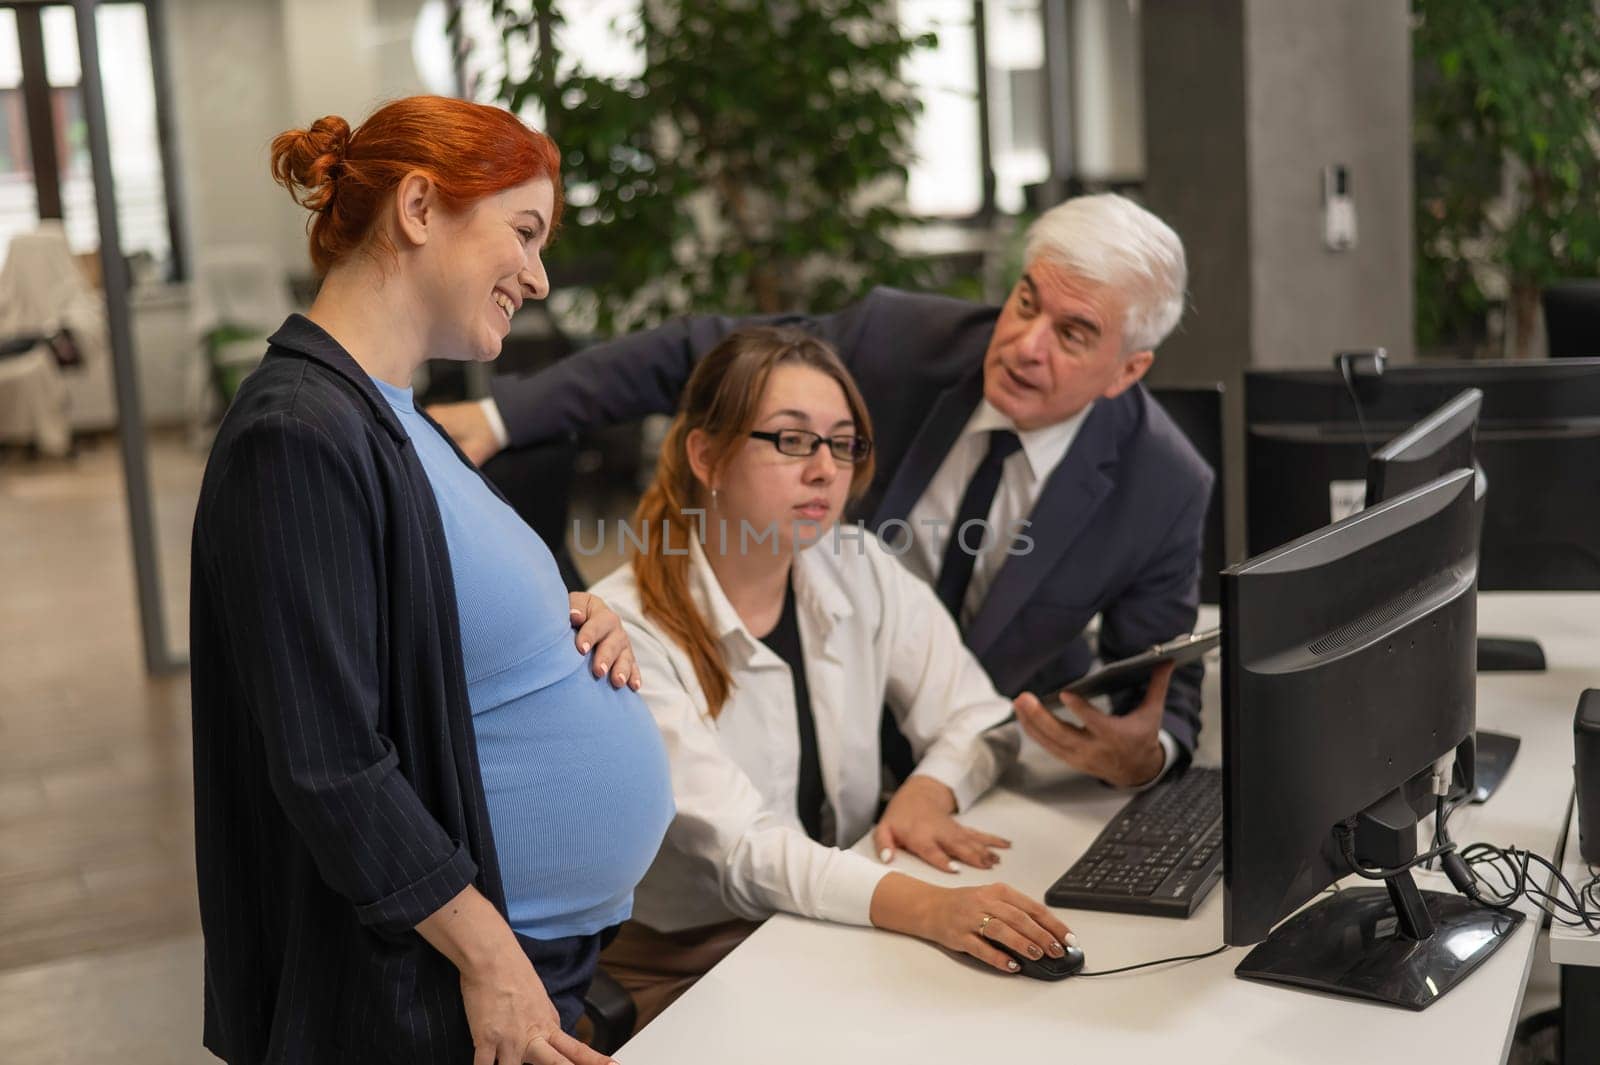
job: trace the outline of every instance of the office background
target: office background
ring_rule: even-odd
[[[268,177],[265,148],[277,132],[332,112],[356,121],[385,99],[418,92],[464,92],[489,101],[533,71],[542,30],[562,49],[559,75],[648,83],[635,0],[511,4],[560,17],[500,44],[506,28],[481,0],[151,0],[75,6],[94,10],[108,168],[115,185],[128,329],[123,343],[105,319],[75,329],[85,365],[61,369],[36,350],[0,362],[0,899],[0,1058],[61,1062],[112,1049],[125,1061],[201,1061],[186,672],[188,533],[211,426],[274,316],[310,301],[303,212]],[[1158,386],[1222,382],[1227,559],[1244,552],[1242,372],[1251,367],[1326,367],[1334,351],[1383,347],[1397,363],[1452,357],[1547,357],[1546,327],[1526,281],[1594,276],[1600,243],[1583,248],[1596,216],[1593,148],[1562,208],[1571,221],[1540,263],[1507,248],[1539,162],[1470,135],[1439,86],[1492,69],[1462,12],[1493,10],[1481,0],[925,0],[848,4],[808,0],[796,9],[870,11],[908,47],[883,96],[905,95],[920,107],[895,133],[907,155],[859,185],[898,213],[883,234],[929,285],[974,298],[998,298],[1018,268],[1018,233],[1032,212],[1075,192],[1114,188],[1139,198],[1178,229],[1190,254],[1190,307],[1151,375]],[[0,3],[0,258],[66,249],[80,274],[59,305],[105,305],[92,135],[74,4]],[[650,306],[603,303],[604,262],[554,257],[550,313],[531,308],[519,319],[505,363],[526,368],[691,299],[680,285]],[[1529,86],[1564,63],[1591,116],[1600,28],[1589,3],[1500,25],[1506,50],[1527,60]],[[584,438],[572,458],[571,516],[613,516],[629,508],[657,437],[649,424]],[[1355,242],[1335,251],[1327,207],[1336,173],[1354,205]],[[422,386],[442,398],[482,394],[483,378],[446,367]],[[37,400],[67,420],[67,445],[42,432]],[[117,358],[137,385],[138,418],[117,398]],[[1445,209],[1478,219],[1478,228],[1441,229]],[[579,558],[591,581],[621,558]],[[0,282],[0,321],[24,298]],[[647,11],[669,20],[677,2],[645,0]],[[670,108],[640,103],[653,122],[671,122]],[[1583,46],[1550,52],[1552,34]],[[582,225],[583,192],[567,225]],[[1550,1002],[1535,989],[1528,1013]],[[524,113],[546,122],[537,98]]]

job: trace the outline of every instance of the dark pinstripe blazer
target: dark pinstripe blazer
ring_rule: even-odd
[[[228,1062],[467,1062],[472,1054],[456,969],[412,929],[471,882],[505,912],[477,761],[445,535],[428,480],[396,417],[361,368],[320,327],[295,315],[274,335],[261,367],[245,382],[219,431],[201,487],[192,550],[191,654],[198,884],[205,943],[205,1046]]]

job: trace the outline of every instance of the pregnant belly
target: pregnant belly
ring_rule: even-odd
[[[643,701],[629,689],[614,690],[606,679],[593,679],[584,662],[563,680],[473,717],[485,790],[513,927],[539,939],[592,932],[626,915],[633,889],[652,863],[673,812],[669,770],[662,740]]]

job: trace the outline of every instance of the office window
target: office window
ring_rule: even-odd
[[[976,37],[971,0],[920,0],[899,5],[901,27],[908,36],[932,31],[939,37],[937,47],[912,53],[905,65],[904,77],[923,104],[912,138],[916,158],[908,169],[907,202],[913,214],[935,217],[961,217],[975,215],[984,207],[978,100]]]
[[[20,92],[14,87],[0,88],[0,179],[25,172],[29,166],[26,119]]]
[[[906,198],[913,213],[930,217],[968,217],[991,208],[1014,214],[1025,207],[1025,188],[1050,176],[1049,126],[1046,94],[1044,25],[1039,0],[993,0],[983,5],[983,55],[989,119],[989,153],[985,161],[980,129],[979,40],[975,22],[978,6],[970,0],[918,0],[900,5],[900,23],[907,33],[935,32],[938,46],[914,54],[907,64],[906,77],[925,105],[913,136],[918,159],[911,167]],[[995,183],[993,204],[983,203],[983,173],[991,169]]]
[[[638,26],[639,0],[586,0],[558,5],[562,23],[556,34],[556,47],[563,57],[564,69],[580,68],[586,73],[606,77],[629,77],[643,72],[644,61],[631,36]],[[496,102],[504,78],[524,79],[530,69],[535,51],[532,41],[516,40],[508,49],[503,43],[488,0],[462,0],[457,33],[461,40],[460,72],[465,96],[483,102]],[[444,0],[427,0],[419,11],[413,43],[415,64],[431,91],[453,94],[458,91],[450,41],[444,31],[449,16]],[[535,126],[543,126],[542,106],[531,100],[522,109],[521,116]]]
[[[28,149],[25,106],[21,90],[22,74],[15,13],[8,9],[0,9],[0,181],[26,173],[30,164]]]
[[[1025,186],[1040,183],[1050,176],[1046,113],[1045,42],[1043,19],[1038,0],[1013,0],[985,4],[987,63],[991,128],[991,157],[995,175],[996,207],[1006,213],[1014,214],[1024,210]]]
[[[0,260],[13,235],[33,230],[37,225],[37,195],[33,180],[26,110],[22,90],[22,71],[16,15],[13,10],[0,8]]]
[[[1044,26],[1040,0],[992,0],[984,6],[984,45],[990,118],[990,157],[984,159],[979,118],[978,45],[974,0],[902,0],[897,9],[901,29],[909,35],[932,31],[938,35],[937,47],[915,51],[906,63],[903,76],[924,104],[912,136],[916,159],[910,167],[906,197],[912,213],[926,217],[966,218],[992,207],[1015,213],[1024,207],[1024,188],[1049,177],[1049,116],[1046,97]],[[643,57],[629,36],[637,26],[639,0],[589,0],[558,5],[564,21],[556,40],[566,64],[600,76],[625,77],[643,70]],[[458,31],[462,41],[461,75],[467,97],[492,102],[508,72],[514,78],[524,77],[534,57],[532,44],[520,41],[508,50],[502,46],[488,0],[462,0]],[[417,67],[433,92],[456,92],[456,74],[449,42],[442,31],[448,17],[444,0],[428,0],[419,13],[413,45]],[[996,182],[993,205],[984,203],[983,174],[991,168]],[[536,126],[544,124],[539,104],[529,101],[521,115]],[[574,188],[577,204],[584,191]]]
[[[112,167],[116,190],[118,223],[125,256],[143,253],[160,265],[170,260],[171,248],[157,124],[155,94],[145,10],[142,3],[104,3],[95,10]],[[81,74],[74,12],[69,6],[49,6],[41,12],[47,76],[51,92],[60,175],[64,227],[73,252],[86,253],[96,249],[99,242],[91,164],[81,100]]]
[[[643,73],[645,60],[633,37],[638,27],[639,0],[588,0],[559,6],[562,23],[555,31],[555,43],[563,72],[576,69],[602,78],[629,78]],[[536,50],[533,38],[503,43],[487,0],[466,0],[460,5],[461,75],[465,97],[483,102],[497,102],[504,79],[522,80],[529,74]],[[425,40],[420,33],[414,40],[417,69],[429,77],[434,92],[457,92],[449,57],[450,41],[443,35]],[[575,208],[594,203],[595,195],[592,187],[574,183],[563,189],[567,203]],[[537,128],[546,128],[542,103],[530,97],[519,110],[520,117]],[[429,0],[418,16],[419,29],[424,23],[444,26],[445,20],[440,0]]]

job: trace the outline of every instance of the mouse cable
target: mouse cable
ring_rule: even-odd
[[[1196,954],[1163,958],[1108,970],[1082,971],[1076,974],[1075,978],[1079,978],[1111,975],[1165,964],[1210,958],[1230,949],[1230,945],[1225,944],[1206,952]]]

